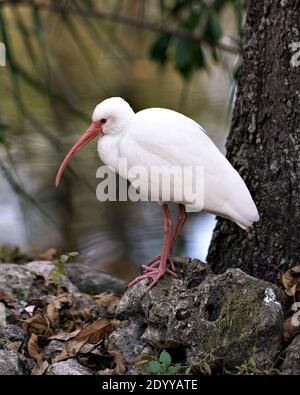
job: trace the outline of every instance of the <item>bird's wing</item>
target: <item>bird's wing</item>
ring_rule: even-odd
[[[155,165],[182,166],[201,166],[204,170],[204,209],[215,214],[230,218],[243,227],[248,227],[253,222],[258,220],[257,209],[243,180],[206,134],[200,125],[189,118],[174,111],[165,109],[153,108],[137,113],[129,129],[120,144],[120,155],[128,158],[129,166],[138,164],[148,167]]]

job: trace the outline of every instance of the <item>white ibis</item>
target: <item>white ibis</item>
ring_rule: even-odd
[[[196,210],[203,210],[231,220],[244,229],[248,228],[259,219],[257,208],[243,180],[206,134],[202,127],[191,119],[177,112],[168,109],[158,108],[151,108],[135,113],[126,101],[118,97],[114,97],[105,100],[98,104],[93,112],[91,125],[70,150],[61,164],[56,177],[56,186],[58,186],[63,172],[69,160],[84,146],[98,136],[98,151],[100,158],[104,164],[110,166],[118,173],[122,175],[119,165],[120,160],[126,158],[129,166],[141,165],[148,170],[155,166],[199,166],[204,169],[203,184],[203,207],[185,200],[177,201],[171,192],[169,201],[160,200],[164,222],[164,235],[161,255],[154,258],[146,265],[142,266],[143,274],[139,276],[128,285],[130,286],[143,279],[153,279],[148,288],[152,288],[158,281],[162,277],[167,273],[177,277],[172,257],[174,246],[178,237],[182,230],[186,217],[186,206]],[[179,214],[177,223],[174,230],[168,206],[168,202],[176,202],[179,206]],[[143,188],[149,191],[158,187],[145,176]],[[183,188],[187,190],[194,187],[190,179],[183,184]]]

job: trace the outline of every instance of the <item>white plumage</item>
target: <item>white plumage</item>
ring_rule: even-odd
[[[258,221],[259,217],[255,204],[244,182],[240,176],[214,144],[200,125],[191,119],[177,112],[161,108],[151,108],[135,113],[122,98],[110,98],[99,104],[94,111],[93,119],[98,120],[103,118],[108,119],[110,114],[121,114],[123,129],[113,120],[115,129],[111,134],[111,127],[108,121],[103,128],[105,134],[98,140],[98,152],[101,159],[104,163],[111,166],[118,172],[118,162],[120,158],[127,158],[129,167],[139,165],[149,168],[155,165],[164,166],[185,165],[204,166],[204,210],[209,212],[232,220],[246,230],[253,222]],[[192,188],[192,185],[185,184],[184,188]],[[200,208],[196,206],[191,207],[196,210]],[[186,204],[183,200],[181,203]]]
[[[196,210],[204,210],[232,220],[242,228],[246,229],[259,219],[258,211],[248,189],[241,177],[210,139],[200,125],[191,119],[177,112],[161,108],[151,108],[135,113],[126,101],[121,98],[116,97],[107,99],[97,105],[93,113],[91,125],[84,134],[71,149],[60,166],[56,179],[56,185],[58,185],[63,171],[71,157],[86,144],[98,136],[98,152],[103,163],[111,167],[122,176],[127,177],[134,187],[138,186],[143,194],[152,197],[161,204],[164,218],[164,238],[161,256],[156,257],[143,267],[144,273],[128,285],[132,285],[141,280],[151,278],[153,282],[148,286],[150,290],[166,273],[177,277],[173,260],[173,250],[177,239],[182,230],[186,217],[186,207]],[[174,191],[182,182],[184,192],[194,191],[197,183],[193,177],[176,177],[170,180],[170,194],[169,199],[160,198],[158,181],[149,176],[153,167],[165,167],[169,168],[175,166],[180,168],[193,167],[200,167],[203,171],[200,205],[198,200],[194,202],[183,198],[180,201]],[[120,163],[125,158],[127,162],[126,170],[138,166],[146,170],[146,176],[140,178],[137,185],[135,175],[128,175]],[[167,202],[174,202],[179,204],[179,214],[177,224],[174,230]],[[169,261],[170,268],[166,267]]]

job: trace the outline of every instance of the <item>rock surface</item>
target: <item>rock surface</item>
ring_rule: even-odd
[[[73,359],[68,359],[68,360],[55,363],[51,366],[50,367],[47,372],[47,375],[93,375],[93,371],[92,370],[81,365],[80,365],[76,359],[72,358]]]
[[[293,339],[293,340],[286,350],[286,356],[284,361],[281,367],[281,371],[283,375],[300,375],[300,334]]]
[[[143,280],[125,292],[117,308],[117,318],[124,321],[121,327],[110,336],[109,342],[110,346],[120,348],[130,364],[140,353],[154,349],[167,349],[174,357],[174,362],[179,361],[187,365],[198,365],[205,359],[213,369],[225,366],[230,369],[245,362],[255,353],[256,362],[259,367],[270,367],[281,348],[285,300],[283,293],[273,284],[254,278],[237,269],[231,269],[220,275],[212,274],[209,267],[198,260],[191,261],[188,257],[174,260],[179,276],[177,280],[166,275],[151,291],[146,292],[148,280]]]
[[[29,375],[33,366],[33,364],[23,356],[17,352],[5,349],[1,349],[0,352],[0,375]]]
[[[1,340],[9,342],[19,342],[26,343],[28,340],[28,336],[27,332],[18,326],[16,325],[0,325],[0,340]]]
[[[83,264],[78,264],[67,264],[67,271],[69,275],[70,280],[77,286],[80,291],[85,293],[92,294],[101,293],[109,290],[110,291],[120,295],[124,293],[126,289],[127,285],[124,281],[120,280],[105,273],[94,269],[96,268],[88,267]]]
[[[0,302],[0,325],[6,325],[6,309],[4,304]]]
[[[12,298],[20,303],[24,302],[28,302],[32,299],[36,299],[51,294],[52,289],[47,280],[49,280],[49,275],[54,268],[53,262],[43,261],[34,261],[23,265],[19,264],[5,263],[0,263],[0,289],[4,291]],[[61,280],[61,285],[65,287],[68,291],[73,292],[78,289],[71,283],[69,279],[65,278]],[[43,278],[43,282],[39,280]]]

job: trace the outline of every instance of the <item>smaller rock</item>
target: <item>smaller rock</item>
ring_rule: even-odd
[[[0,302],[0,325],[6,325],[6,309],[4,304]]]
[[[28,335],[26,331],[19,327],[15,325],[7,325],[5,326],[0,326],[0,339],[3,339],[12,342],[27,342],[28,338]]]
[[[72,283],[76,285],[80,291],[89,294],[95,294],[104,292],[108,291],[113,292],[119,295],[122,295],[126,289],[127,285],[124,281],[118,279],[108,274],[94,269],[83,264],[68,264],[66,267],[69,276]]]
[[[19,308],[21,312],[27,304],[32,300],[47,298],[54,293],[57,287],[56,285],[50,282],[50,273],[54,268],[54,264],[49,261],[34,261],[26,264],[20,264],[0,263],[0,289],[1,289],[17,302]],[[62,278],[59,285],[62,286],[68,290],[68,292],[74,293],[78,292],[77,287],[73,285],[68,278]],[[13,315],[9,317],[10,311],[11,310],[7,309],[7,322],[13,323]]]
[[[14,299],[19,300],[28,300],[33,288],[34,275],[25,268],[24,265],[5,263],[0,263],[0,288],[2,289],[9,295]]]
[[[300,334],[293,339],[293,340],[286,350],[286,356],[284,361],[281,367],[281,374],[284,375],[300,375]]]
[[[65,361],[57,362],[50,366],[47,372],[47,375],[92,375],[94,374],[92,370],[79,364],[79,363],[76,359],[72,358]]]
[[[22,355],[16,352],[9,350],[0,350],[0,371],[1,375],[29,375],[33,366],[32,362],[30,361]]]
[[[51,272],[54,270],[54,266],[53,262],[49,261],[33,261],[26,264],[25,267],[28,270],[36,276],[38,276],[42,277],[47,281],[49,280],[51,276]]]
[[[128,364],[132,365],[137,356],[141,354],[148,353],[153,353],[153,348],[138,338],[141,332],[140,327],[143,326],[140,322],[135,322],[137,323],[130,326],[125,323],[118,329],[111,334],[105,344],[106,348],[116,349],[120,349]]]
[[[24,265],[25,268],[30,272],[36,276],[34,277],[39,277],[43,278],[45,282],[45,286],[47,287],[50,285],[51,281],[51,274],[55,267],[54,263],[51,261],[33,261]],[[65,287],[68,291],[69,292],[74,292],[78,291],[76,287],[72,284],[68,277],[66,277],[62,276],[59,282],[59,285]]]

